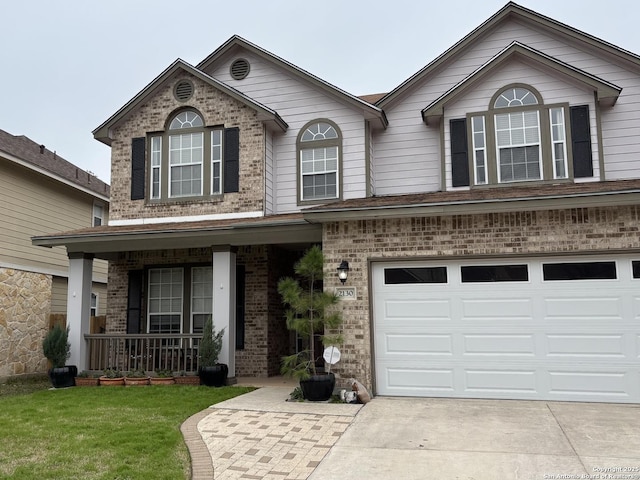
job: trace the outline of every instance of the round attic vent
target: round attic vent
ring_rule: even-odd
[[[245,59],[236,59],[232,64],[230,68],[230,72],[233,79],[237,80],[241,80],[247,77],[250,70],[250,66],[249,62]]]
[[[174,91],[174,95],[177,100],[183,102],[189,100],[193,94],[194,88],[192,83],[188,81],[179,81],[175,86]]]

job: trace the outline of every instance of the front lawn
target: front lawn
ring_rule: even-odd
[[[37,391],[29,394],[0,396],[0,478],[23,479],[101,479],[108,480],[143,479],[188,479],[190,458],[179,428],[185,419],[211,405],[252,390],[252,388],[234,387],[215,388],[173,385],[169,386],[123,387],[77,387],[66,389]]]

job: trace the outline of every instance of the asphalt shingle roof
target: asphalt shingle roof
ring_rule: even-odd
[[[0,129],[0,157],[3,152],[47,171],[70,182],[103,196],[109,197],[110,193],[110,186],[96,177],[66,160],[42,145],[38,144],[24,135],[17,136]]]

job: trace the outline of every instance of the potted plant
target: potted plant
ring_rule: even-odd
[[[336,345],[342,342],[342,336],[328,333],[336,330],[342,323],[342,316],[334,307],[340,300],[335,293],[324,291],[322,287],[324,258],[320,246],[312,246],[294,266],[294,270],[299,279],[288,277],[279,281],[278,290],[287,309],[285,314],[287,327],[297,333],[306,341],[307,349],[290,356],[283,357],[281,372],[285,375],[293,376],[300,380],[300,387],[305,399],[313,401],[329,400],[335,387],[335,375],[330,372],[317,372],[316,361],[322,358],[322,352],[317,352],[314,344],[315,338],[320,337],[324,346]]]
[[[124,382],[126,386],[141,386],[149,384],[149,377],[143,368],[136,369],[127,371],[124,378]]]
[[[75,379],[75,386],[99,386],[99,375],[89,371],[84,370],[79,373]]]
[[[228,366],[225,364],[218,363],[218,358],[222,347],[224,328],[216,334],[211,315],[209,316],[205,323],[203,331],[203,336],[199,344],[199,366],[198,373],[202,384],[209,386],[219,387],[225,385],[228,373]]]
[[[186,385],[200,385],[200,377],[197,375],[188,375],[186,371],[182,369],[178,376],[174,377],[175,384]]]
[[[162,370],[160,369],[155,371],[155,375],[149,377],[150,385],[169,385],[175,383],[173,372],[169,370]]]
[[[102,386],[120,386],[124,385],[124,378],[120,370],[116,368],[108,368],[103,371],[103,375],[99,377],[101,387]]]
[[[64,328],[60,324],[56,324],[47,334],[42,342],[44,356],[50,361],[52,367],[48,372],[51,383],[54,388],[61,388],[70,387],[75,385],[74,379],[77,375],[78,371],[76,366],[72,365],[65,365],[66,361],[70,355],[70,344],[68,341],[68,335],[69,331],[68,327]]]

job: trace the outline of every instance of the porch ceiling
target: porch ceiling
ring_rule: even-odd
[[[113,259],[118,252],[208,247],[222,245],[240,246],[247,245],[281,244],[280,245],[318,243],[322,242],[322,225],[307,223],[300,214],[266,216],[254,219],[245,219],[153,224],[114,226],[103,226],[44,236],[32,237],[33,245],[48,247],[66,246],[68,253],[89,253],[106,260]]]

